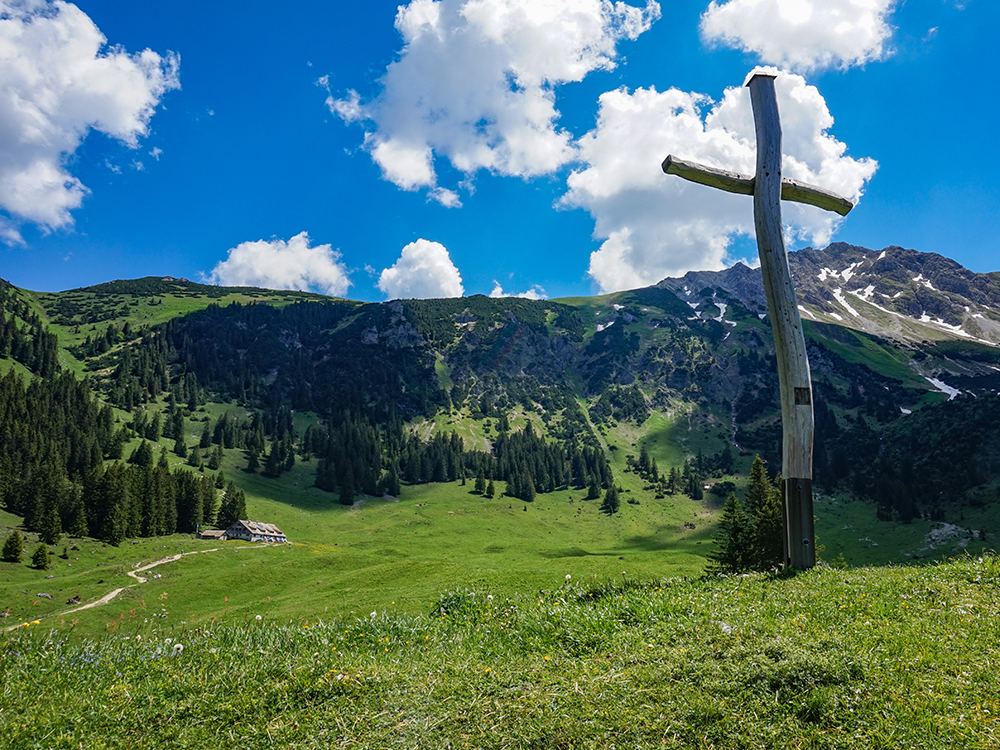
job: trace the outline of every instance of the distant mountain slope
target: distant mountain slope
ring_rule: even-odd
[[[893,246],[877,252],[841,242],[822,249],[809,248],[789,254],[789,264],[805,318],[842,325],[882,337],[913,343],[959,339],[1000,346],[1000,273],[977,274],[966,269],[956,262],[934,253],[924,253]],[[706,287],[714,287],[725,291],[760,313],[767,312],[760,272],[739,263],[732,268],[719,272],[691,272],[680,278],[663,280],[657,286],[673,290],[683,299]]]
[[[774,469],[779,465],[780,437],[774,355],[759,271],[739,265],[725,271],[693,273],[649,287],[592,298],[540,301],[484,297],[363,303],[298,292],[218,288],[165,277],[122,281],[55,294],[28,294],[59,336],[62,358],[89,375],[105,399],[136,417],[171,394],[178,403],[208,399],[261,409],[277,418],[283,410],[312,411],[327,422],[407,425],[423,437],[460,432],[468,447],[487,452],[498,443],[501,423],[517,432],[530,423],[545,440],[603,450],[621,472],[646,447],[665,473],[699,456],[761,453]],[[967,394],[982,397],[1000,386],[1000,294],[997,274],[975,274],[940,256],[893,248],[878,252],[840,244],[789,254],[802,305],[815,390],[817,486],[879,501],[883,517],[940,514],[946,485],[958,496],[994,497],[1000,471],[991,446],[1000,445],[1000,406],[995,398],[979,398],[975,405],[943,410],[940,405]],[[976,471],[956,472],[929,453],[914,464],[936,479],[922,483],[907,469],[890,490],[884,481],[896,468],[878,463],[920,437],[904,420],[923,409],[918,425],[937,424],[960,430],[959,420],[972,420],[982,434],[981,447],[967,457]]]

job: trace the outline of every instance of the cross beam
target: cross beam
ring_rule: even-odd
[[[663,172],[681,177],[687,180],[738,194],[753,195],[755,187],[755,177],[717,169],[668,155],[662,165]],[[808,204],[846,216],[855,206],[850,200],[822,188],[786,178],[781,179],[781,200]]]
[[[764,285],[777,355],[783,434],[782,466],[785,531],[784,545],[786,564],[798,570],[815,566],[815,549],[812,492],[812,464],[814,425],[810,371],[796,294],[790,275],[784,243],[780,204],[782,199],[805,203],[846,215],[854,205],[847,199],[820,188],[781,178],[781,130],[773,75],[757,73],[748,82],[754,116],[757,147],[756,177],[752,177],[698,165],[668,156],[662,165],[664,172],[730,192],[753,195],[755,227]]]

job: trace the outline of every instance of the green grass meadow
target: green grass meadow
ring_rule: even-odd
[[[483,583],[445,592],[421,615],[381,608],[353,617],[314,616],[291,623],[255,605],[245,615],[162,633],[152,629],[116,632],[80,642],[61,632],[27,625],[0,640],[0,742],[11,748],[203,748],[864,748],[994,748],[1000,746],[1000,684],[997,679],[1000,560],[986,555],[925,566],[814,570],[788,578],[757,574],[695,580],[622,578],[595,586],[582,576],[554,578],[543,589],[507,595]],[[234,552],[235,563],[262,582],[271,563],[296,551]]]
[[[622,497],[621,512],[609,517],[581,489],[539,494],[533,504],[501,495],[491,500],[473,493],[473,482],[405,486],[399,500],[364,497],[351,509],[338,504],[336,495],[314,488],[315,461],[299,462],[278,480],[246,472],[242,451],[227,450],[221,469],[246,492],[250,518],[279,525],[292,544],[270,548],[236,542],[215,542],[184,535],[127,541],[117,548],[89,539],[65,539],[53,549],[52,568],[39,572],[26,564],[38,541],[28,541],[24,564],[0,563],[0,610],[8,627],[36,621],[77,638],[124,632],[169,633],[211,622],[239,622],[260,613],[276,621],[295,622],[312,617],[357,617],[375,610],[409,615],[425,612],[443,591],[463,586],[483,587],[504,596],[544,589],[568,575],[597,586],[626,577],[653,579],[700,576],[711,548],[721,501],[709,493],[698,503],[682,495],[657,499],[641,478],[626,470],[626,457],[644,445],[665,468],[697,452],[717,450],[725,432],[692,431],[699,443],[686,444],[686,418],[654,414],[641,431],[626,422],[607,427],[603,432]],[[969,538],[967,528],[1000,530],[1000,512],[967,510],[952,520],[956,527],[920,520],[907,524],[878,522],[870,505],[841,498],[816,497],[817,532],[824,559],[855,565],[899,564],[965,553],[976,555],[993,547],[992,539]],[[237,406],[212,403],[187,420],[188,445],[196,444],[205,415],[216,419],[225,411],[244,416]],[[127,575],[128,570],[174,555],[207,550],[157,567],[143,585]],[[106,605],[74,613],[66,602],[76,596],[85,605],[123,586],[128,588]],[[162,439],[156,449],[166,447],[172,466],[185,463],[170,451],[173,441]],[[0,526],[17,527],[21,519],[0,511]],[[297,430],[303,431],[316,415],[296,414]],[[455,423],[483,424],[455,415]],[[139,444],[126,445],[126,456]]]

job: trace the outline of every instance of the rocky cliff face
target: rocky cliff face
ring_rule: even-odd
[[[909,341],[932,341],[957,338],[995,345],[1000,344],[1000,273],[977,274],[948,259],[934,253],[923,253],[898,247],[889,247],[877,252],[843,243],[836,243],[822,250],[806,249],[790,255],[790,264],[807,318],[837,323],[881,336]]]
[[[1000,273],[977,274],[936,253],[923,253],[894,246],[877,251],[842,243],[835,243],[823,249],[809,248],[789,254],[789,265],[800,301],[800,309],[804,319],[837,324],[901,342],[915,344],[956,339],[1000,346]],[[732,268],[719,272],[691,272],[680,278],[663,280],[656,286],[674,291],[681,299],[690,299],[707,287],[722,290],[758,313],[767,312],[760,272],[739,263]]]

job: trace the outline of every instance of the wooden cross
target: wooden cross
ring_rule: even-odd
[[[664,172],[730,192],[754,195],[755,227],[764,285],[777,356],[783,432],[783,496],[785,535],[784,544],[786,564],[798,570],[815,566],[815,549],[812,492],[812,464],[814,425],[810,371],[797,299],[789,271],[783,236],[780,203],[782,199],[805,203],[846,215],[853,207],[852,202],[827,190],[781,178],[781,129],[774,84],[774,74],[756,73],[748,83],[754,116],[757,147],[756,177],[751,177],[687,162],[668,156],[662,166]]]

